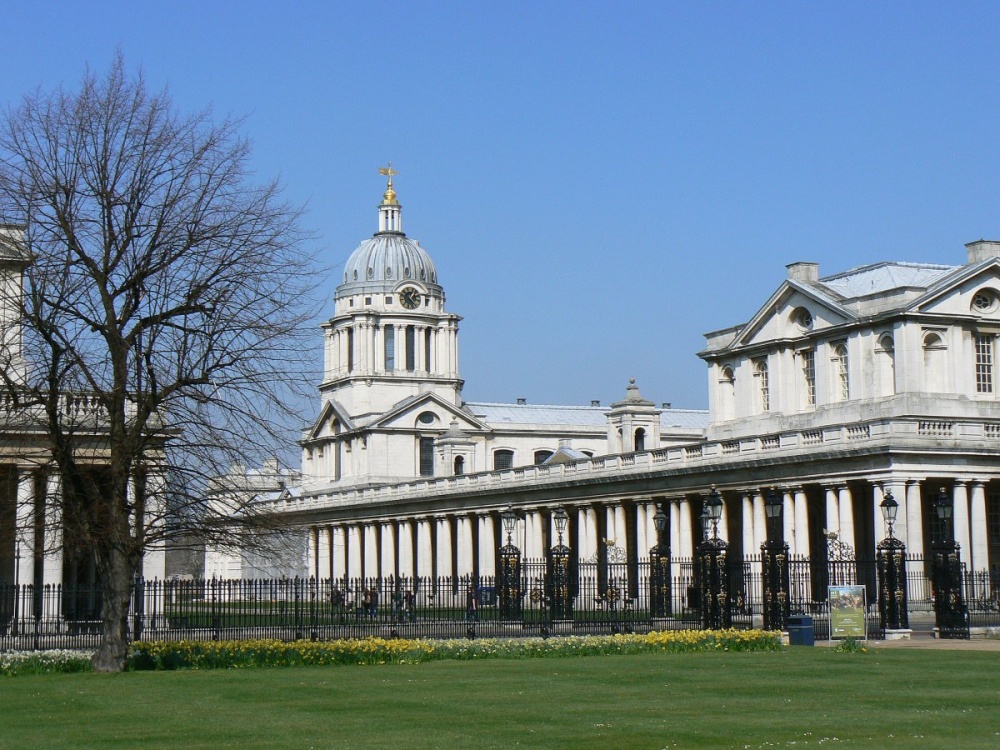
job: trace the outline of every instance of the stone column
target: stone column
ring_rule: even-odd
[[[741,495],[742,517],[742,538],[745,558],[754,555],[759,554],[760,550],[759,545],[755,544],[755,525],[753,507],[753,497],[750,492],[746,492]]]
[[[456,517],[457,524],[458,562],[458,569],[455,573],[459,576],[472,575],[474,569],[473,558],[474,547],[473,540],[472,518],[467,515]]]
[[[681,556],[688,559],[693,558],[694,550],[694,541],[692,525],[691,503],[687,497],[682,497],[679,502],[679,522],[680,533],[679,546]]]
[[[44,532],[43,585],[60,586],[63,581],[63,529],[61,483],[57,475],[52,474],[47,477],[46,486]]]
[[[166,521],[165,497],[166,491],[166,479],[160,472],[152,469],[146,478],[144,506],[141,518],[133,518],[135,524],[143,529],[143,534],[161,535],[163,525]],[[147,542],[142,563],[142,577],[147,580],[162,580],[166,578],[166,543],[161,540],[154,542]],[[136,490],[135,479],[131,479],[128,486],[130,494],[134,497]]]
[[[496,576],[496,545],[495,528],[493,518],[489,513],[480,513],[478,517],[479,533],[479,570],[481,576]]]
[[[669,506],[665,510],[669,512],[670,520],[669,528],[670,538],[669,536],[672,555],[671,566],[671,577],[676,580],[681,574],[681,568],[679,559],[684,556],[683,545],[681,539],[681,514],[679,502],[672,499],[665,502]]]
[[[791,555],[798,555],[797,541],[795,535],[795,517],[794,496],[791,490],[782,490],[783,506],[783,511],[782,516],[784,539],[789,545],[789,550]]]
[[[826,501],[826,533],[840,533],[840,515],[838,491],[836,487],[829,486],[824,488],[824,492]]]
[[[969,506],[968,483],[964,481],[956,481],[954,486],[953,513],[953,524],[955,541],[960,544],[960,552],[961,558],[971,569],[973,562],[972,556],[971,537],[969,523]]]
[[[720,492],[720,496],[722,500],[722,505],[721,514],[718,523],[718,537],[728,542],[729,540],[729,536],[728,531],[729,527],[728,514],[729,516],[728,501],[724,493]]]
[[[761,545],[766,541],[767,529],[767,520],[763,490],[758,490],[753,495],[753,547],[756,553],[760,553]]]
[[[907,542],[907,553],[921,556],[925,555],[924,544],[921,489],[919,482],[911,479],[905,481]],[[914,562],[908,565],[910,572],[917,570],[923,570],[923,564]]]
[[[659,543],[659,538],[656,526],[655,518],[659,504],[652,502],[646,505],[646,548],[641,552],[645,555],[648,555],[650,550],[654,545]],[[664,540],[665,544],[669,544],[669,535]],[[673,554],[672,548],[670,553]]]
[[[850,488],[846,484],[838,488],[838,501],[840,525],[840,541],[844,542],[857,552],[854,525],[853,500]]]
[[[351,524],[348,528],[348,576],[353,579],[363,577],[362,542],[362,528],[357,524]]]
[[[446,516],[440,516],[436,518],[437,526],[437,546],[436,553],[438,577],[451,577],[455,574],[452,565],[452,543],[451,526],[452,522],[450,518]]]
[[[341,578],[348,575],[347,558],[347,550],[346,531],[343,525],[338,525],[333,527],[332,532],[332,577]]]
[[[432,533],[431,520],[426,518],[419,518],[417,522],[417,576],[428,578],[432,577],[434,573],[434,558],[435,552],[432,541]]]
[[[876,544],[887,536],[887,528],[883,516],[881,506],[885,496],[885,488],[881,485],[876,483],[872,485],[873,489],[873,500],[874,538]],[[867,558],[870,556],[874,558],[875,551],[874,549],[858,555]]]
[[[810,556],[810,547],[808,507],[806,494],[803,487],[797,487],[794,491],[795,533],[797,554],[804,556]]]
[[[15,547],[16,583],[21,586],[34,585],[35,545],[35,474],[29,469],[18,469],[18,476],[15,539]]]
[[[317,564],[310,571],[316,571],[316,578],[322,579],[331,577],[330,570],[331,551],[330,546],[330,529],[326,526],[320,526],[317,530],[317,545],[316,558]]]
[[[612,507],[614,507],[615,530],[616,546],[620,548],[627,556],[628,552],[628,542],[627,527],[625,509],[620,501]]]
[[[401,520],[398,525],[398,568],[400,577],[412,577],[415,575],[414,564],[414,532],[413,523],[409,520]]]
[[[648,541],[648,529],[649,523],[647,519],[646,504],[640,501],[635,504],[634,510],[636,517],[636,544],[638,557],[643,557],[647,555],[651,546]],[[652,538],[655,539],[655,529]]]
[[[379,576],[379,564],[380,560],[378,530],[378,525],[373,522],[367,522],[363,524],[364,530],[364,578],[371,578]]]
[[[314,526],[309,526],[306,530],[305,567],[307,577],[315,577],[317,574],[316,570],[318,562],[318,529]]]
[[[395,577],[397,561],[396,554],[397,547],[395,535],[395,529],[391,521],[387,521],[379,523],[380,531],[380,551],[381,555],[380,566],[381,577],[384,578],[391,576]]]
[[[979,572],[989,570],[988,518],[987,520],[985,483],[979,480],[972,480],[971,485],[971,515],[972,561],[969,569]]]
[[[580,509],[578,516],[583,519],[585,532],[582,536],[583,544],[580,554],[581,559],[588,560],[595,557],[598,550],[597,525],[596,512],[592,505]]]

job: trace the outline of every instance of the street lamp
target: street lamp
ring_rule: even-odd
[[[877,544],[876,557],[878,577],[878,593],[880,620],[880,626],[883,631],[908,629],[906,554],[905,543],[894,537],[893,527],[898,511],[898,503],[893,497],[891,490],[886,490],[880,509],[887,529],[887,537]]]
[[[767,523],[767,539],[761,546],[762,581],[763,587],[763,617],[765,630],[785,630],[789,614],[790,603],[789,598],[790,581],[789,566],[789,547],[783,538],[782,520],[783,504],[781,495],[774,487],[765,496],[764,506]]]
[[[706,537],[699,549],[698,573],[701,585],[700,597],[701,611],[701,625],[703,629],[719,629],[731,627],[730,595],[729,588],[728,543],[718,537],[718,522],[722,515],[723,499],[714,484],[704,505],[702,516]],[[710,523],[712,528],[712,536],[708,539],[708,527]]]
[[[572,586],[570,565],[571,561],[571,549],[563,543],[563,538],[568,522],[568,515],[562,507],[558,507],[552,512],[552,517],[558,536],[558,543],[550,549],[549,583],[548,587],[551,601],[550,617],[554,620],[565,620],[572,618]]]
[[[507,536],[507,543],[499,549],[500,569],[497,589],[499,611],[501,619],[519,619],[521,615],[521,551],[513,544],[512,539],[518,519],[511,505],[509,503],[507,507],[500,515],[504,531]]]
[[[657,510],[653,517],[653,521],[657,536],[657,543],[650,549],[650,613],[652,617],[665,617],[669,615],[670,606],[671,575],[670,577],[671,552],[669,545],[664,541],[668,526],[669,519],[658,503]]]
[[[941,487],[934,504],[934,509],[940,524],[939,533],[931,544],[932,554],[932,575],[937,636],[944,639],[969,639],[969,629],[966,606],[964,602],[962,588],[962,567],[960,555],[960,545],[953,539],[950,526],[953,513],[953,505],[946,487]]]

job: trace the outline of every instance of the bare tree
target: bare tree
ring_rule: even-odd
[[[310,348],[303,343],[313,311],[308,307],[317,274],[305,252],[299,209],[286,203],[276,182],[256,184],[249,169],[250,145],[238,132],[239,121],[214,122],[209,111],[181,116],[166,92],[150,93],[141,74],[130,75],[120,53],[105,76],[86,71],[78,91],[34,92],[6,111],[0,130],[0,199],[5,220],[23,226],[23,293],[8,283],[7,302],[18,299],[23,342],[5,339],[3,376],[9,398],[43,415],[53,473],[59,480],[65,536],[92,549],[103,588],[104,635],[93,662],[98,671],[121,670],[125,664],[130,590],[146,551],[193,530],[207,536],[233,534],[232,516],[218,517],[202,500],[206,478],[219,475],[234,461],[255,462],[288,435],[290,391],[304,382]],[[255,521],[250,508],[237,513],[246,524]]]

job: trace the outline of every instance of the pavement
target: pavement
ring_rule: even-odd
[[[1000,652],[1000,639],[994,638],[973,638],[968,640],[956,639],[938,639],[925,634],[916,635],[909,639],[885,640],[868,640],[869,647],[877,649],[897,649],[901,648],[914,649]],[[817,640],[815,645],[823,647],[836,646],[840,641],[823,641]]]

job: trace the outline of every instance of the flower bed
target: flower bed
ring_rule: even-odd
[[[91,671],[91,664],[92,652],[86,651],[56,650],[47,651],[17,652],[6,652],[0,653],[0,675],[10,676],[21,675],[86,672]]]
[[[475,659],[555,658],[574,656],[674,652],[747,651],[772,651],[781,649],[780,634],[756,630],[692,631],[694,630],[653,632],[645,635],[571,636],[546,639],[540,638],[449,640],[372,638],[328,641],[299,641],[287,642],[271,640],[202,642],[194,641],[166,642],[135,642],[129,660],[130,667],[137,670],[194,668],[199,669],[278,666],[404,664],[446,659],[468,660]]]

